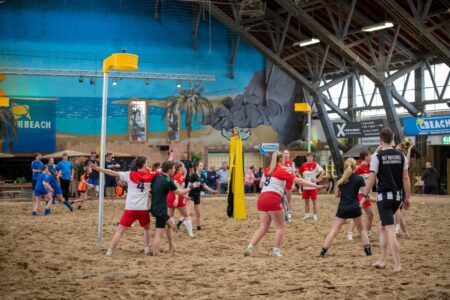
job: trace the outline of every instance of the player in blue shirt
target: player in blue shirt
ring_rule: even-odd
[[[62,191],[62,190],[59,183],[57,179],[57,174],[49,169],[49,173],[47,177],[46,182],[50,185],[53,190],[53,195],[61,202],[71,211],[73,211],[73,208],[69,202],[63,198]]]
[[[62,187],[63,196],[66,201],[68,201],[70,184],[72,179],[73,179],[74,173],[74,169],[72,163],[68,160],[68,156],[65,152],[64,154],[63,152],[62,161],[58,162],[57,167],[58,174],[60,178],[59,178],[61,189]]]
[[[43,200],[47,202],[46,208],[44,214],[46,215],[50,214],[50,209],[52,202],[51,194],[48,192],[53,192],[53,190],[51,186],[47,182],[48,171],[48,167],[47,166],[43,166],[40,174],[36,181],[36,184],[34,190],[34,196],[35,198],[33,208],[32,215],[35,216],[37,215],[37,211],[39,204],[39,200]]]
[[[36,153],[35,156],[35,160],[31,163],[32,177],[32,186],[33,190],[32,197],[33,203],[35,200],[34,190],[35,188],[37,179],[39,176],[44,165],[42,161],[41,160],[41,155],[40,153]]]
[[[55,173],[57,172],[57,166],[54,162],[54,158],[50,158],[48,159],[48,163],[47,165],[50,171],[50,172]]]

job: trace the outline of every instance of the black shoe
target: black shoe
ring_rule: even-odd
[[[366,244],[368,245],[364,245],[364,251],[366,254],[366,256],[370,256],[372,255],[371,248],[370,244]]]
[[[320,253],[320,257],[323,258],[324,258],[326,253],[328,249],[322,248],[321,252]]]
[[[179,230],[183,222],[179,220],[176,226],[176,229]]]
[[[201,230],[202,229],[201,226],[197,226],[197,230]]]
[[[82,209],[82,206],[80,204],[77,209],[80,210]]]

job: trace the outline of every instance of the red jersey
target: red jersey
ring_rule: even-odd
[[[175,174],[174,175],[172,178],[173,181],[178,183],[181,186],[185,181],[185,177],[182,172],[179,172]],[[172,202],[175,198],[175,193],[173,192],[169,192],[168,196],[168,200],[172,200]],[[180,196],[179,197],[179,201],[180,203],[183,201],[184,197]]]
[[[358,175],[369,174],[370,172],[370,163],[369,163],[366,165],[362,165],[363,161],[358,161],[356,165],[356,169],[355,174]]]
[[[284,192],[286,181],[291,182],[295,179],[295,175],[291,174],[282,167],[276,166],[274,170],[270,176],[268,174],[270,167],[266,168],[263,174],[263,178],[261,179],[264,184],[261,193],[270,192],[274,192],[282,196]]]

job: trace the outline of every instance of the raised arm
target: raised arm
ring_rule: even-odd
[[[294,179],[294,183],[298,184],[298,185],[310,187],[317,188],[321,188],[325,186],[314,184],[316,183],[311,183],[301,178],[297,177]]]
[[[121,173],[110,170],[101,168],[96,164],[91,163],[93,162],[89,162],[88,166],[92,168],[92,169],[110,176],[116,177],[120,178],[120,174]]]

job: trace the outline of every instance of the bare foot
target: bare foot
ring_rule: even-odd
[[[381,261],[378,261],[374,263],[373,262],[372,266],[378,269],[384,269],[385,267],[385,262]]]
[[[394,267],[394,272],[396,273],[401,272],[404,270],[400,267],[402,266],[397,266],[399,267]]]

